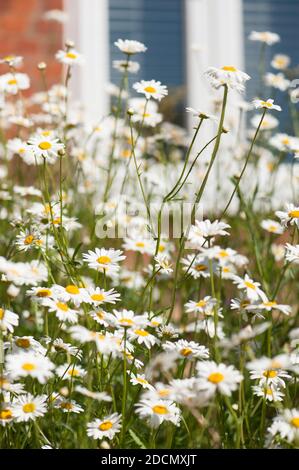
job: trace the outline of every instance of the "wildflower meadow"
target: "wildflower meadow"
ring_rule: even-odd
[[[38,63],[41,91],[30,94],[30,77],[25,73],[27,57],[13,56],[1,58],[0,95],[0,273],[1,304],[0,309],[0,448],[8,449],[207,449],[297,448],[299,444],[298,348],[299,182],[299,117],[297,105],[299,89],[293,86],[288,74],[290,58],[282,54],[273,56],[270,64],[261,53],[261,74],[255,100],[246,102],[246,87],[251,76],[228,63],[206,69],[205,77],[211,110],[194,109],[193,104],[179,110],[182,120],[191,120],[190,131],[165,119],[162,106],[172,92],[158,78],[136,81],[133,76],[139,69],[138,56],[151,53],[143,43],[120,38],[115,44],[124,57],[112,63],[119,74],[119,86],[99,83],[98,87],[106,87],[111,100],[111,112],[92,123],[84,118],[84,103],[77,103],[71,92],[71,81],[85,61],[71,40],[55,56],[63,66],[63,75],[49,88],[46,62]],[[263,51],[281,39],[275,33],[253,31],[248,39]],[[283,113],[288,113],[293,131],[289,134],[281,130]]]

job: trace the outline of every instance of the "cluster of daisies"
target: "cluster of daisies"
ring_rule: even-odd
[[[156,80],[139,80],[129,86],[128,76],[141,73],[137,57],[148,49],[138,41],[118,39],[115,44],[121,57],[112,64],[121,76],[120,85],[106,84],[112,112],[93,123],[85,119],[81,105],[72,100],[69,85],[75,65],[87,65],[71,40],[55,56],[65,70],[63,83],[46,87],[47,63],[37,64],[45,89],[29,96],[30,79],[22,70],[23,57],[10,55],[1,59],[0,92],[0,121],[3,134],[0,152],[0,199],[1,278],[0,337],[3,347],[0,356],[0,447],[76,448],[81,447],[297,447],[299,443],[299,410],[297,390],[299,367],[298,287],[299,235],[298,171],[295,161],[299,153],[298,136],[275,132],[281,107],[265,94],[250,102],[236,101],[234,91],[243,92],[250,76],[232,65],[209,68],[204,75],[212,87],[210,111],[186,108],[195,130],[191,139],[185,129],[165,121],[158,103],[169,95],[167,87]],[[285,76],[291,60],[280,53],[272,58],[270,66],[278,73],[268,73],[261,79],[266,86],[289,92],[291,100],[298,92]],[[275,32],[252,32],[249,39],[269,46],[281,40]],[[170,237],[169,220],[180,221],[184,201],[193,211],[188,227],[179,222]],[[241,123],[234,120],[255,109],[247,133],[240,135]],[[209,127],[214,137],[206,143],[201,136],[201,127]],[[197,204],[203,204],[205,217],[197,217]],[[283,163],[292,156],[292,164]],[[13,171],[15,161],[20,171]]]

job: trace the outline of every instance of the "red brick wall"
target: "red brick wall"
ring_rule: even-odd
[[[62,9],[63,0],[0,0],[0,58],[12,54],[24,56],[24,63],[21,71],[27,73],[31,79],[31,91],[37,91],[41,89],[40,74],[36,67],[39,62],[44,61],[48,64],[47,72],[48,82],[50,85],[60,80],[61,65],[55,60],[54,56],[57,51],[62,45],[62,25],[53,21],[46,21],[42,19],[43,13],[48,10],[57,9]],[[7,66],[0,64],[0,74],[7,72]]]

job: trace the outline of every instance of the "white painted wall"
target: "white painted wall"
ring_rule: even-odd
[[[105,86],[109,81],[109,29],[108,6],[108,0],[64,0],[64,8],[69,17],[65,26],[64,35],[65,39],[70,39],[75,42],[77,50],[84,55],[85,63],[81,66],[76,66],[71,82],[71,87],[73,98],[81,101],[84,105],[85,113],[88,120],[94,121],[98,121],[109,111],[109,98],[105,90]]]

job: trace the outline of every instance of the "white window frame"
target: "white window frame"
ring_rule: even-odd
[[[86,119],[89,121],[98,122],[103,116],[109,112],[109,97],[106,91],[105,85],[109,83],[109,17],[108,0],[64,0],[64,9],[68,16],[68,20],[64,29],[64,39],[74,40],[77,50],[84,56],[84,64],[81,66],[76,66],[70,83],[73,99],[78,100],[83,103]]]
[[[243,11],[242,0],[185,0],[186,57],[187,79],[187,105],[206,112],[210,111],[210,102],[211,88],[204,76],[204,73],[209,66],[220,67],[224,65],[233,65],[244,71]],[[190,129],[192,125],[190,117],[189,128]]]

